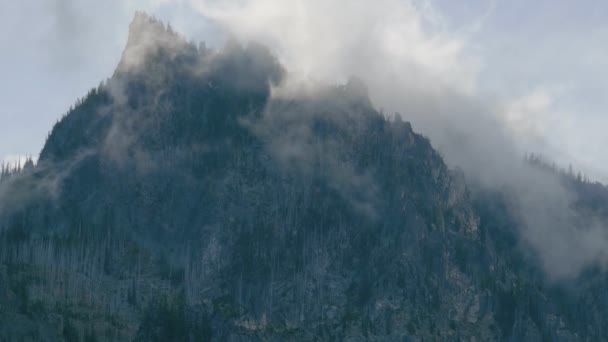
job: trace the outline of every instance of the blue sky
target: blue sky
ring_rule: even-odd
[[[608,157],[603,148],[608,139],[604,131],[607,125],[608,51],[608,4],[598,1],[538,0],[473,0],[467,1],[431,0],[412,2],[424,18],[420,27],[425,32],[412,34],[402,41],[411,43],[412,57],[433,71],[433,75],[482,99],[499,104],[506,122],[516,131],[523,151],[544,153],[561,164],[572,163],[598,179],[608,180]],[[135,10],[145,10],[167,21],[192,40],[205,40],[216,46],[221,43],[224,30],[253,31],[273,41],[290,38],[262,25],[273,20],[288,2],[275,0],[222,1],[218,0],[110,0],[101,2],[89,0],[33,0],[29,1],[4,1],[0,3],[0,76],[0,159],[10,160],[18,156],[38,154],[52,126],[80,96],[112,74],[125,43],[128,26]],[[365,25],[378,22],[363,19],[355,7],[334,11],[341,6],[352,7],[352,2],[374,7],[373,14],[381,18],[394,12],[395,0],[361,2],[332,0],[334,15],[354,15],[353,22]],[[236,23],[246,11],[253,11],[252,17],[260,23]],[[412,30],[408,27],[393,32],[410,34]],[[301,47],[292,43],[280,45],[287,49]],[[336,34],[330,37],[340,40],[343,35]],[[318,7],[306,9],[315,14]],[[234,9],[243,6],[243,13]],[[233,6],[226,11],[226,4]]]

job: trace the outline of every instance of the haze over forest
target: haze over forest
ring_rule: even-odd
[[[308,1],[248,0],[244,1],[160,0],[124,2],[51,1],[43,5],[10,3],[0,5],[2,43],[16,53],[1,56],[0,69],[6,75],[0,87],[0,225],[0,340],[159,340],[449,340],[564,341],[605,339],[607,318],[608,210],[603,125],[605,31],[602,19],[608,7],[591,3],[474,1],[460,7],[446,1]]]

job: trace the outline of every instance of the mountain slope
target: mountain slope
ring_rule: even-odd
[[[516,248],[515,220],[500,193],[484,192],[472,199],[462,174],[448,169],[429,141],[400,119],[389,121],[372,107],[363,84],[357,81],[294,96],[272,96],[272,85],[279,83],[286,73],[265,46],[230,43],[220,52],[194,46],[153,18],[138,13],[131,27],[128,43],[115,75],[85,98],[54,127],[36,165],[0,183],[1,205],[0,231],[0,340],[191,340],[495,340],[567,340],[603,338],[601,304],[591,302],[604,280],[596,278],[587,291],[572,295],[547,285],[532,264],[527,264]],[[584,324],[576,323],[577,297],[596,307]]]

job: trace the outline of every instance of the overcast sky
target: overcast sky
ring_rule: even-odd
[[[396,40],[411,57],[432,70],[434,76],[480,98],[500,104],[505,119],[520,134],[522,150],[542,152],[562,164],[572,163],[598,179],[608,180],[608,155],[603,149],[608,143],[607,127],[608,79],[608,3],[589,0],[572,1],[568,0],[471,0],[467,1],[432,0],[410,2],[425,16],[415,33],[410,29],[387,31],[387,40],[392,34],[404,36]],[[135,10],[144,10],[166,21],[193,41],[206,40],[212,45],[221,45],[225,30],[238,30],[263,33],[271,43],[277,42],[278,53],[308,47],[300,41],[280,44],[283,31],[291,31],[289,19],[276,35],[258,27],[277,18],[290,18],[276,12],[304,9],[329,11],[341,25],[350,25],[340,16],[359,15],[392,16],[398,0],[374,1],[327,1],[330,5],[309,9],[304,1],[249,0],[233,1],[211,0],[31,0],[0,2],[0,143],[0,159],[12,160],[19,156],[38,154],[51,127],[79,97],[111,75],[119,59],[127,37],[129,23]],[[361,24],[365,31],[367,22],[360,17],[353,25]],[[313,39],[326,39],[325,34],[316,34]],[[289,63],[290,55],[286,52],[281,58]],[[354,9],[353,3],[370,8]],[[247,24],[247,18],[260,21]],[[416,16],[398,20],[416,20]],[[354,29],[351,34],[364,34]],[[327,37],[342,38],[341,34]]]

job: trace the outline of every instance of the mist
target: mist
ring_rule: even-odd
[[[463,169],[468,181],[492,189],[505,189],[512,197],[512,206],[523,219],[520,231],[521,243],[531,249],[551,280],[573,279],[586,268],[594,265],[605,266],[608,262],[608,239],[602,222],[583,227],[577,226],[572,204],[575,196],[558,181],[523,162],[524,152],[544,150],[546,146],[524,127],[534,124],[526,122],[525,113],[517,118],[517,112],[527,108],[487,94],[477,81],[482,62],[473,54],[475,43],[468,33],[454,33],[447,29],[441,15],[429,1],[380,0],[371,5],[364,1],[311,1],[292,3],[275,0],[253,0],[229,4],[210,1],[192,1],[194,8],[243,41],[261,41],[276,51],[289,72],[289,78],[275,90],[275,96],[293,95],[318,83],[339,83],[351,76],[359,77],[367,84],[374,105],[390,118],[396,112],[412,123],[415,130],[427,135],[451,167]],[[565,152],[555,151],[558,161]]]
[[[463,169],[469,183],[493,189],[508,189],[513,199],[513,207],[523,219],[520,232],[521,242],[532,250],[550,278],[566,279],[575,277],[587,267],[608,264],[608,256],[603,251],[608,245],[603,223],[597,222],[591,226],[579,227],[575,225],[576,215],[570,207],[575,197],[556,179],[551,179],[522,162],[525,152],[551,151],[551,157],[561,161],[568,159],[568,151],[545,145],[544,139],[528,128],[538,125],[528,113],[538,107],[548,106],[534,97],[514,102],[486,90],[480,79],[485,66],[475,34],[475,27],[483,24],[485,12],[470,26],[455,31],[434,1],[379,0],[372,4],[362,0],[317,0],[289,2],[277,0],[249,0],[234,2],[199,0],[162,1],[158,0],[124,4],[115,2],[95,9],[116,13],[103,18],[118,18],[124,23],[136,8],[156,12],[171,5],[180,10],[164,12],[163,19],[171,19],[172,25],[191,34],[203,25],[212,35],[194,35],[194,38],[234,37],[243,42],[256,41],[270,47],[287,71],[287,78],[273,88],[274,99],[290,97],[330,84],[344,84],[351,77],[357,77],[367,85],[373,106],[391,118],[397,113],[412,123],[414,130],[428,136],[451,168]],[[70,1],[53,1],[50,6],[54,19],[51,58],[59,69],[79,64],[89,58],[88,48],[103,55],[104,65],[115,66],[120,56],[105,55],[90,38],[93,25],[84,22],[94,18],[85,3]],[[111,41],[112,46],[122,48],[126,37],[120,38],[126,27],[113,27],[106,34],[93,36]],[[194,9],[204,25],[181,13]],[[128,135],[109,139],[109,144],[129,140]],[[138,64],[140,56],[131,56],[129,68]],[[358,179],[359,186],[367,186],[369,182],[364,178]],[[95,26],[104,27],[104,23],[95,21]]]

